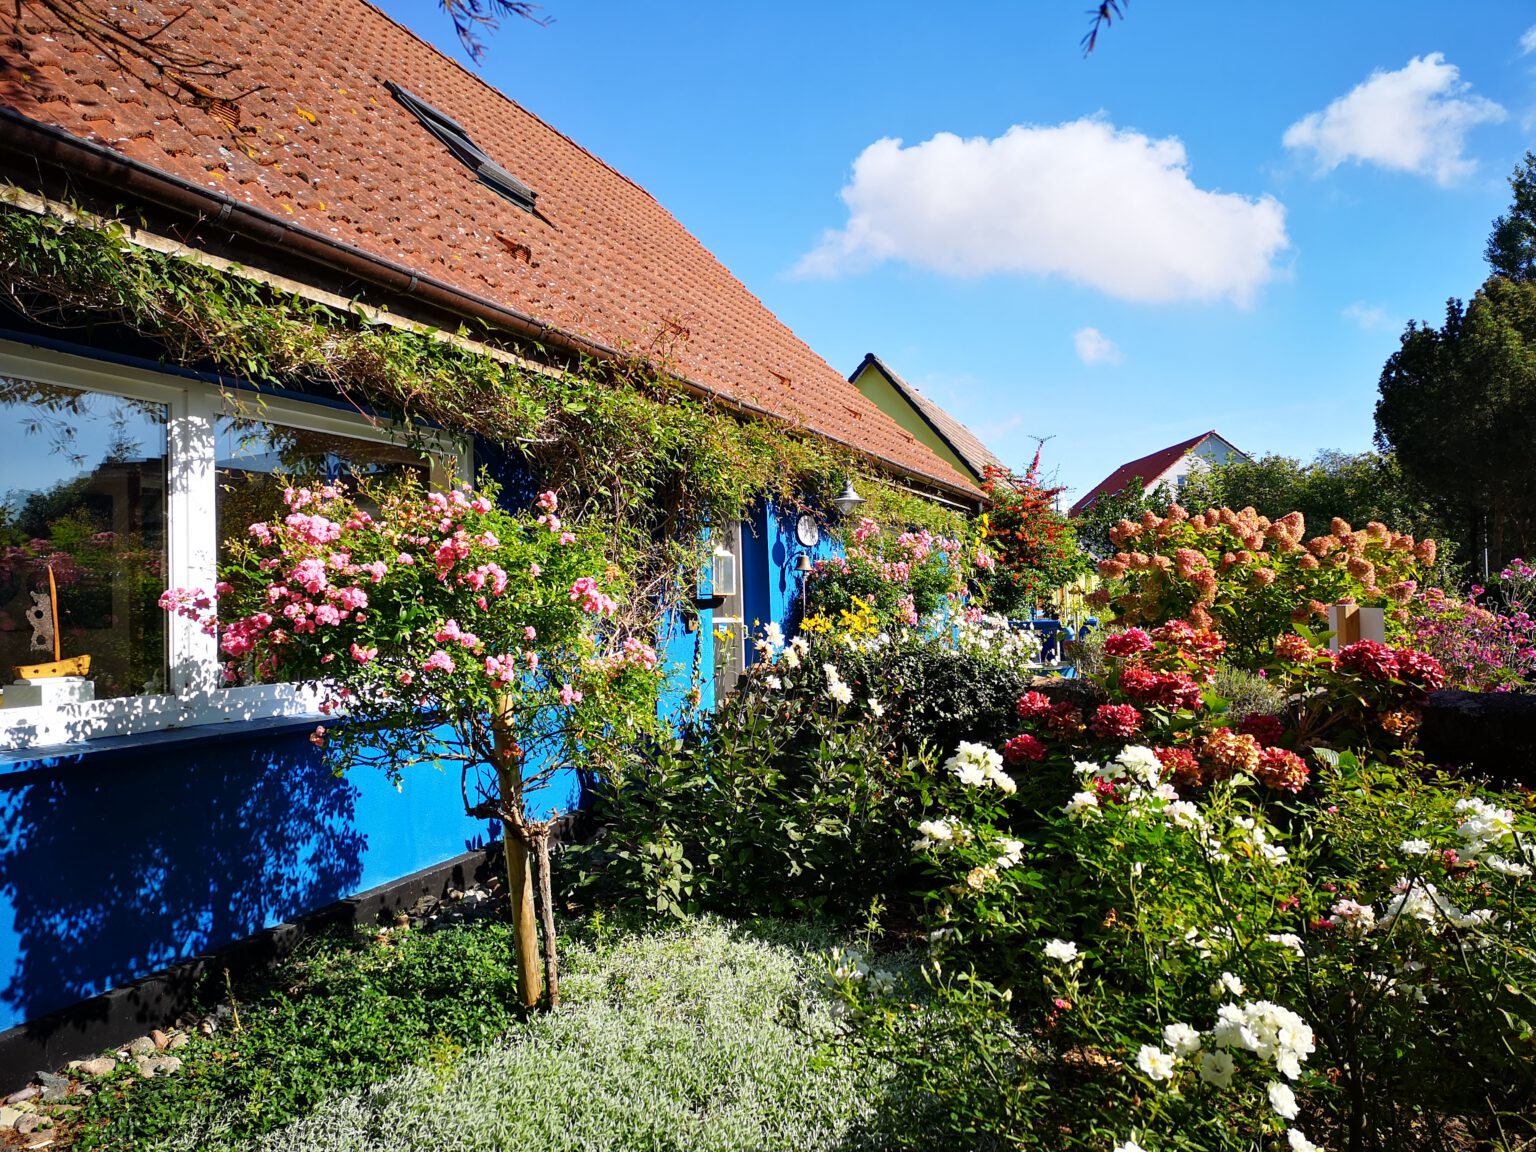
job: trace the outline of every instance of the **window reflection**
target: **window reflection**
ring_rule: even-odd
[[[90,656],[89,679],[95,699],[166,692],[166,619],[157,602],[165,586],[166,538],[167,410],[162,404],[0,377],[0,646],[0,684],[13,680],[15,666],[49,663],[55,660],[55,643],[47,634],[57,612],[57,655],[64,660]],[[44,625],[35,628],[26,617],[30,608]]]

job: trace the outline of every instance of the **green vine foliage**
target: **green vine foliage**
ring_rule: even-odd
[[[653,612],[690,584],[701,558],[703,528],[746,516],[757,501],[769,496],[784,510],[826,504],[845,478],[854,477],[886,522],[957,534],[960,514],[898,489],[852,450],[769,420],[746,418],[683,390],[661,365],[639,359],[532,368],[494,351],[495,333],[462,328],[452,335],[325,306],[228,269],[142,246],[123,220],[90,221],[62,207],[57,215],[0,207],[0,280],[11,304],[36,322],[76,326],[88,321],[118,324],[155,341],[170,364],[214,366],[254,388],[259,409],[262,388],[303,386],[335,394],[415,439],[441,428],[479,436],[523,457],[577,519],[601,524],[609,541],[610,561],[626,570],[636,592],[633,603]]]

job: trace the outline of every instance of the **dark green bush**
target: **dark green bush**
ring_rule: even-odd
[[[877,899],[899,912],[916,909],[910,898],[918,879],[909,843],[947,758],[962,740],[1000,742],[1016,728],[1015,704],[1032,676],[1022,665],[973,647],[956,651],[943,635],[857,641],[846,635],[825,634],[751,668],[740,688],[707,723],[597,795],[593,813],[603,830],[593,843],[573,849],[571,888],[639,893],[655,911],[676,914],[713,909],[736,915],[812,914],[845,921],[861,917]],[[828,663],[848,689],[847,704],[829,698]]]
[[[434,1062],[494,1040],[519,1017],[509,926],[501,921],[484,921],[443,932],[397,931],[382,948],[364,935],[336,935],[314,941],[274,969],[236,986],[233,1006],[237,1011],[212,1038],[198,1039],[179,1052],[185,1066],[177,1075],[142,1081],[126,1067],[96,1091],[72,1136],[75,1149],[143,1148],[177,1135],[191,1116],[218,1114],[228,1119],[231,1147],[243,1147],[259,1136],[310,1113],[328,1097],[373,1084],[412,1064]]]

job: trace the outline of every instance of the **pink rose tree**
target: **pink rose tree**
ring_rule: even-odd
[[[547,849],[552,819],[535,817],[529,800],[570,766],[607,775],[619,772],[628,746],[658,731],[659,658],[646,637],[625,634],[617,620],[622,574],[605,564],[602,534],[561,520],[557,495],[546,491],[530,513],[512,513],[498,507],[492,484],[426,492],[413,484],[360,500],[335,487],[288,489],[284,516],[249,527],[219,585],[216,617],[206,596],[178,589],[166,593],[161,605],[219,632],[227,680],[314,681],[329,721],[312,737],[342,769],[360,764],[383,765],[397,783],[408,764],[458,765],[466,811],[503,824],[521,995],[526,1006],[560,1001]],[[537,861],[544,944],[541,976],[530,859]]]

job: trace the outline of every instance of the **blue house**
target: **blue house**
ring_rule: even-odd
[[[223,538],[240,526],[241,501],[274,483],[278,460],[329,476],[445,475],[451,459],[519,468],[516,446],[478,443],[449,426],[423,450],[322,388],[266,389],[256,415],[227,403],[242,382],[119,325],[27,302],[0,308],[0,671],[53,660],[51,606],[64,605],[57,637],[93,659],[82,675],[0,691],[0,1084],[123,1040],[174,1016],[201,970],[195,958],[223,948],[280,948],[284,924],[312,913],[364,919],[474,873],[496,831],[461,814],[457,778],[415,771],[398,794],[381,774],[333,778],[308,742],[315,702],[304,684],[221,687],[214,639],[154,607],[165,587],[211,587]],[[906,431],[786,328],[646,191],[361,0],[116,8],[135,50],[109,49],[88,30],[48,27],[43,8],[20,7],[0,65],[0,212],[134,219],[122,243],[155,248],[374,322],[459,330],[534,369],[629,357],[652,360],[687,390],[747,419],[777,420],[852,449],[895,484],[971,508],[981,499],[972,481]],[[669,639],[668,656],[699,675],[694,689],[703,708],[751,657],[745,633],[753,620],[783,620],[796,591],[796,560],[829,546],[764,502],[750,521],[716,528],[717,544],[740,562],[738,588]]]

